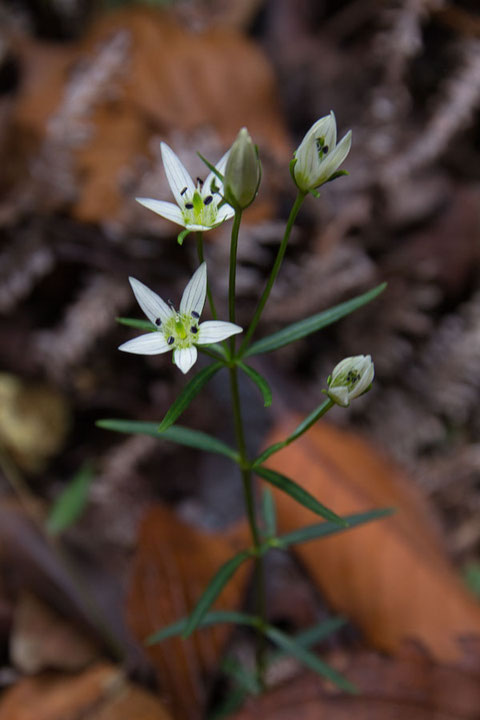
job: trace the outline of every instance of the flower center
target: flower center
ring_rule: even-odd
[[[213,202],[214,198],[214,191],[210,194],[203,196],[201,192],[200,182],[190,198],[186,199],[183,211],[183,217],[186,225],[202,225],[208,227],[215,225],[218,211],[217,203]]]
[[[191,347],[195,344],[196,339],[198,335],[198,318],[189,313],[180,314],[175,312],[175,314],[163,323],[160,330],[164,335],[166,342],[174,349],[183,349]]]

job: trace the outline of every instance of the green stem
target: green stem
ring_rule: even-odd
[[[265,684],[264,677],[266,666],[266,641],[264,630],[266,623],[266,605],[265,582],[263,558],[261,551],[261,540],[256,517],[252,472],[246,467],[248,462],[241,410],[238,383],[237,367],[230,368],[230,379],[235,431],[240,460],[241,471],[245,503],[255,557],[256,612],[259,620],[257,630],[256,663],[257,676],[259,684],[263,688]]]
[[[235,211],[231,237],[230,256],[229,285],[229,296],[228,300],[229,308],[229,321],[235,324],[235,305],[236,283],[237,251],[239,231],[242,215],[242,210],[239,209]]]
[[[277,254],[272,270],[249,327],[245,335],[239,351],[240,357],[248,345],[261,317],[264,307],[268,299],[282,263],[294,223],[306,195],[303,191],[299,190],[288,219],[283,238],[279,248]]]
[[[197,253],[199,262],[201,265],[204,261],[203,236],[203,232],[196,232],[197,246]],[[214,302],[213,297],[207,275],[207,296],[212,316],[215,321],[218,318]]]

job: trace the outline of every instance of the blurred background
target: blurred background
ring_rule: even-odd
[[[272,557],[269,595],[273,620],[290,629],[301,628],[333,609],[356,619],[327,646],[345,665],[357,651],[396,651],[405,638],[415,639],[436,663],[466,658],[454,640],[423,632],[441,597],[450,610],[438,625],[475,634],[480,632],[475,593],[480,594],[480,143],[480,14],[476,0],[161,0],[146,2],[83,0],[5,0],[0,7],[0,557],[0,685],[8,690],[1,720],[27,719],[38,698],[57,692],[80,697],[117,677],[119,660],[139,685],[129,685],[129,718],[200,718],[225,689],[218,679],[218,661],[226,642],[236,644],[223,630],[198,647],[194,670],[179,649],[145,655],[140,640],[188,610],[191,573],[197,571],[200,588],[232,548],[246,542],[241,519],[241,489],[230,463],[144,436],[119,436],[94,427],[104,416],[159,421],[186,381],[166,356],[140,357],[118,353],[117,346],[136,333],[114,322],[116,316],[142,317],[126,280],[131,274],[176,303],[197,264],[194,239],[176,245],[177,228],[134,202],[136,195],[171,200],[160,156],[159,140],[168,141],[194,176],[206,174],[197,150],[215,163],[245,125],[259,147],[264,175],[258,199],[246,215],[239,242],[238,321],[247,325],[271,266],[295,193],[288,168],[291,155],[314,120],[335,110],[340,137],[351,127],[354,145],[345,165],[351,175],[326,186],[317,201],[310,197],[302,208],[278,282],[257,332],[258,337],[359,294],[385,280],[389,287],[379,299],[336,325],[257,361],[274,390],[274,405],[266,412],[254,386],[241,384],[251,452],[321,402],[326,376],[344,356],[371,353],[377,369],[373,390],[346,411],[336,408],[308,451],[289,460],[326,500],[338,489],[339,455],[350,494],[345,511],[359,493],[368,495],[368,506],[407,504],[410,563],[395,581],[406,587],[420,558],[440,572],[418,616],[393,632],[399,609],[386,603],[385,627],[373,627],[370,611],[397,555],[379,563],[362,610],[347,585],[338,598],[325,577],[312,577],[311,558]],[[228,385],[220,374],[186,412],[181,423],[232,441]],[[229,223],[204,236],[212,292],[221,306],[227,290]],[[124,717],[102,697],[103,716],[86,707],[44,711],[44,719]],[[55,527],[51,509],[69,487],[80,511]],[[247,574],[225,602],[236,607],[249,600]],[[274,700],[261,711],[268,717],[284,718]],[[278,515],[286,528],[292,515],[286,507]],[[46,688],[43,670],[59,672]],[[248,658],[248,637],[236,639]],[[199,554],[194,569],[189,564],[193,546]]]

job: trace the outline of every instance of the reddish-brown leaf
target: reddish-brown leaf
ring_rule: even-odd
[[[366,443],[353,434],[319,423],[301,440],[272,457],[271,465],[298,482],[322,502],[341,515],[387,506],[397,507],[396,515],[334,537],[306,543],[297,547],[298,554],[334,608],[343,613],[359,626],[373,646],[395,653],[406,639],[414,639],[426,647],[438,661],[455,661],[461,654],[459,639],[464,636],[480,635],[480,607],[464,588],[449,562],[432,521],[431,512],[402,473]],[[281,492],[276,492],[280,529],[285,532],[317,521],[317,517]],[[294,425],[289,423],[279,428],[269,440],[273,442],[285,437]]]
[[[128,609],[129,621],[137,638],[142,642],[155,631],[182,618],[190,612],[218,568],[235,553],[239,546],[246,547],[242,528],[231,536],[201,531],[184,523],[167,507],[157,506],[147,513],[140,530],[137,555],[134,561]],[[208,677],[217,666],[221,652],[230,631],[231,626],[215,626],[198,632],[188,639],[174,638],[148,648],[147,652],[157,670],[159,681],[172,707],[172,712],[177,720],[199,718],[206,699]],[[242,601],[248,569],[248,563],[239,569],[220,596],[215,607],[226,610],[238,609]]]

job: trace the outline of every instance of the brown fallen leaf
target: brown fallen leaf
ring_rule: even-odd
[[[24,591],[20,596],[15,606],[12,631],[10,639],[10,650],[12,661],[16,668],[27,674],[34,674],[42,670],[53,669],[68,671],[81,670],[89,664],[99,655],[99,650],[88,636],[81,633],[52,609],[29,592]]]
[[[397,508],[396,515],[334,537],[297,545],[296,552],[335,610],[343,613],[357,625],[376,648],[395,653],[407,639],[418,640],[438,661],[455,662],[461,655],[460,638],[480,634],[480,607],[465,589],[450,563],[432,521],[431,514],[421,497],[397,468],[357,436],[321,422],[297,442],[271,458],[271,466],[295,480],[322,502],[342,515],[388,506]],[[316,522],[316,516],[281,492],[276,492],[279,526],[283,533]],[[269,439],[269,443],[283,438],[295,427],[292,422],[279,427]]]
[[[152,694],[128,682],[122,672],[113,665],[99,664],[78,675],[67,675],[55,673],[42,674],[34,678],[24,678],[6,693],[0,702],[0,720],[172,720],[160,701]]]
[[[247,545],[243,525],[230,534],[208,533],[192,527],[180,520],[173,510],[163,506],[156,506],[147,513],[141,526],[137,552],[133,565],[128,606],[128,620],[138,640],[142,642],[155,631],[182,618],[190,612],[218,568],[240,548]],[[177,720],[200,718],[206,701],[209,675],[217,668],[220,656],[232,626],[221,625],[199,631],[186,641],[177,637],[147,648],[147,652],[155,668],[173,714]],[[248,561],[237,572],[225,588],[214,606],[218,609],[233,610],[240,606],[244,593],[249,565]]]
[[[315,720],[326,717],[330,720],[416,720],[477,720],[480,703],[480,655],[477,655],[477,667],[475,671],[436,664],[424,654],[412,648],[408,655],[400,658],[390,659],[371,653],[360,653],[342,663],[342,669],[358,688],[358,697],[339,696],[337,692],[327,688],[319,677],[311,673],[305,673],[272,691],[257,700],[247,702],[244,709],[231,720],[252,720],[260,717],[264,720]]]
[[[78,194],[71,211],[78,219],[90,222],[104,221],[124,216],[126,200],[133,204],[133,184],[139,180],[139,160],[144,170],[152,136],[167,139],[175,133],[192,134],[200,131],[210,133],[221,151],[231,145],[241,125],[247,125],[252,135],[268,154],[284,159],[291,154],[277,96],[273,70],[259,47],[236,31],[225,28],[212,28],[202,32],[190,32],[170,12],[136,6],[99,15],[82,43],[68,46],[60,57],[44,46],[23,41],[18,43],[25,79],[14,110],[14,124],[20,128],[25,138],[36,138],[39,146],[48,138],[72,154]],[[73,136],[72,131],[78,124],[78,134]]]

